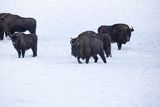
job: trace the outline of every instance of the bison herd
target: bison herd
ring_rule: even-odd
[[[130,41],[131,35],[131,34],[134,30],[132,26],[131,28],[126,24],[119,23],[121,24],[116,24],[109,26],[103,25],[98,28],[98,33],[97,33],[93,31],[85,31],[81,33],[76,37],[75,38],[71,38],[70,45],[71,43],[71,54],[77,58],[78,63],[83,63],[79,60],[81,59],[85,59],[87,64],[88,63],[89,63],[90,56],[94,58],[94,62],[97,63],[98,59],[97,55],[99,55],[102,59],[105,64],[106,62],[106,57],[112,57],[111,47],[111,43],[117,43],[118,49],[119,50],[121,50],[122,46],[122,44],[124,44],[129,41]],[[18,54],[19,59],[21,56],[24,58],[26,50],[31,49],[33,53],[33,57],[37,57],[37,46],[38,38],[36,34],[36,20],[33,18],[27,18],[19,16],[14,14],[8,13],[1,13],[0,16],[0,40],[4,40],[4,34],[10,37],[12,41],[12,43]],[[22,32],[29,31],[30,33],[31,34],[26,34]]]
[[[4,32],[5,34],[5,35],[10,37],[12,41],[12,43],[18,54],[19,59],[20,58],[22,53],[22,56],[24,59],[25,53],[26,50],[31,48],[33,53],[33,57],[37,56],[37,38],[38,40],[36,33],[36,20],[33,18],[28,18],[20,17],[20,16],[8,13],[1,13],[0,16],[0,40],[3,40],[4,38]],[[32,34],[27,34],[21,33],[26,31],[27,31],[27,30]]]
[[[109,26],[103,25],[98,28],[98,33],[96,33],[93,31],[87,31],[83,32],[80,34],[75,38],[71,38],[71,42],[70,40],[71,46],[72,55],[76,57],[79,63],[81,63],[80,58],[86,60],[86,63],[90,63],[89,62],[90,57],[93,57],[96,64],[98,60],[97,54],[98,56],[99,54],[105,64],[106,63],[106,57],[107,57],[112,56],[111,49],[111,43],[117,43],[118,49],[119,50],[121,50],[122,44],[124,44],[129,41],[130,41],[131,36],[131,32],[135,31],[134,30],[132,26],[131,29],[128,25],[124,24],[115,24],[111,26]],[[106,56],[105,58],[105,54]]]

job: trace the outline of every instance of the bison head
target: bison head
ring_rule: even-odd
[[[131,35],[131,34],[134,30],[132,26],[131,29],[130,27],[127,31],[127,36],[126,37],[127,41],[130,41]]]
[[[80,55],[80,44],[78,43],[74,43],[72,44],[71,45],[71,54],[76,57]]]
[[[18,43],[18,37],[17,33],[15,33],[11,35],[12,44],[15,45]]]

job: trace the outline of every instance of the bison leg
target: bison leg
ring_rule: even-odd
[[[123,43],[117,42],[118,50],[121,50],[122,44]]]
[[[4,32],[2,31],[0,31],[0,40],[3,40],[4,38]],[[1,29],[0,28],[0,30],[1,30]]]
[[[8,35],[8,33],[6,31],[5,34],[6,38]]]
[[[0,40],[3,40],[3,38],[4,40],[3,35],[1,35]]]
[[[106,60],[103,50],[102,51],[101,50],[99,54],[105,64],[106,62]]]
[[[83,62],[80,61],[80,57],[77,57],[78,63],[82,64],[81,63]]]
[[[18,56],[19,59],[21,56],[21,51],[19,50],[17,50]]]
[[[94,62],[97,63],[98,59],[98,57],[96,56],[92,57],[94,58]]]
[[[105,50],[104,50],[107,58],[108,57],[110,56],[110,51],[109,53],[107,49]]]
[[[34,57],[38,56],[37,55],[37,47],[33,47],[35,48],[32,48],[33,56]]]
[[[88,65],[90,57],[86,57],[86,62]]]
[[[22,56],[24,59],[25,54],[25,50],[22,50]]]
[[[107,58],[108,57],[110,57],[108,56],[112,57],[111,50],[111,48],[109,46],[108,48],[104,50]]]

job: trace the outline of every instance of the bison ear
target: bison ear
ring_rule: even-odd
[[[70,44],[74,43],[73,42],[73,38],[69,38],[72,40],[70,40]]]
[[[78,38],[71,38],[70,44],[73,44],[77,39]]]

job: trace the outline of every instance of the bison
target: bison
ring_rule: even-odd
[[[0,20],[2,20],[4,28],[4,31],[7,37],[8,34],[9,36],[13,34],[15,32],[24,32],[28,30],[30,33],[36,34],[36,20],[33,18],[25,18],[14,14],[8,13],[1,13],[0,16]]]
[[[33,57],[36,57],[37,55],[37,41],[38,39],[36,34],[31,34],[19,33],[15,33],[11,35],[11,37],[12,43],[14,47],[18,53],[18,56],[20,59],[21,55],[22,54],[23,59],[25,55],[25,51],[31,48],[33,53]]]
[[[71,44],[75,42],[77,38],[78,38],[80,38],[86,36],[90,38],[95,38],[100,39],[103,43],[103,48],[106,55],[106,57],[110,57],[108,56],[112,57],[111,50],[111,39],[110,35],[106,33],[100,34],[98,34],[93,31],[84,31],[86,32],[82,32],[82,33],[77,36],[79,37],[76,38],[72,38],[70,42],[71,42]]]
[[[99,34],[108,33],[111,37],[111,42],[114,43],[116,42],[118,47],[118,50],[121,50],[122,44],[126,44],[126,42],[130,41],[131,36],[131,32],[132,32],[134,31],[133,26],[131,29],[128,25],[124,24],[115,24],[111,26],[109,26],[103,25],[98,28],[98,32]]]
[[[79,58],[86,59],[86,63],[90,63],[89,62],[90,57],[93,57],[95,61],[96,64],[98,60],[97,54],[99,54],[105,64],[106,62],[106,60],[103,49],[103,43],[100,39],[96,38],[93,38],[85,36],[80,36],[80,37],[72,39],[70,43],[71,43],[71,51],[73,56],[77,57],[78,63],[83,63],[79,60],[81,59]]]

